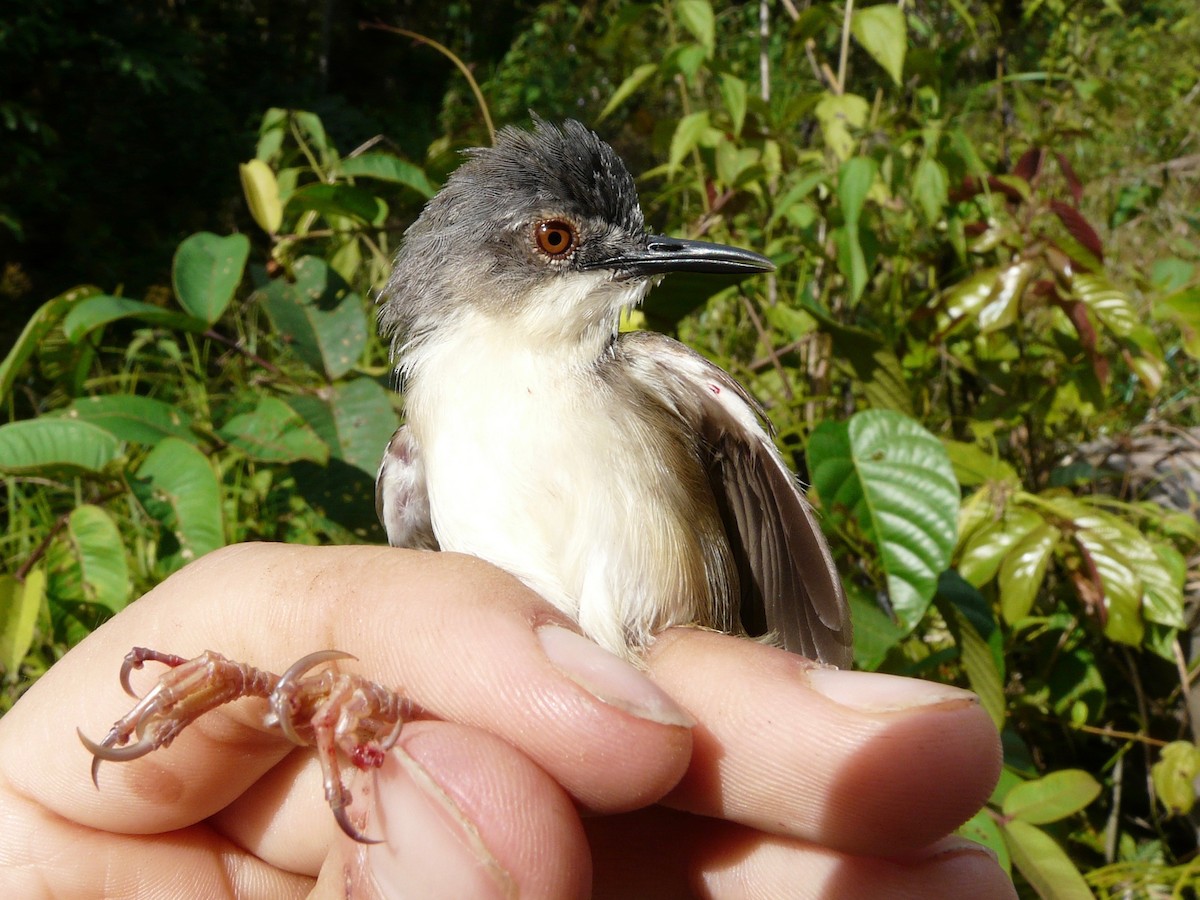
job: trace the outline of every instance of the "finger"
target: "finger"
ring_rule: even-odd
[[[501,739],[480,730],[444,722],[416,722],[402,733],[398,753],[390,756],[378,773],[370,772],[355,808],[366,812],[365,833],[384,842],[364,848],[333,832],[332,816],[320,810],[320,771],[309,755],[288,775],[288,802],[280,802],[275,771],[211,820],[213,827],[253,855],[283,869],[315,875],[322,869],[344,873],[331,882],[340,897],[345,877],[390,893],[401,887],[411,896],[507,896],[586,897],[590,882],[590,857],[583,829],[570,798],[545,772]],[[324,836],[309,839],[304,833],[315,822]],[[338,845],[333,859],[328,858],[330,845]]]
[[[561,626],[562,617],[513,578],[470,557],[379,548],[243,545],[215,553],[179,572],[97,631],[50,670],[0,722],[0,771],[24,793],[66,817],[99,828],[146,834],[181,827],[216,813],[283,758],[292,748],[262,726],[264,703],[241,701],[202,718],[182,733],[171,747],[130,763],[102,767],[98,793],[87,778],[90,759],[72,732],[100,735],[129,704],[116,683],[116,668],[130,645],[139,644],[193,657],[208,647],[277,673],[312,650],[334,648],[355,654],[360,662],[338,664],[403,691],[432,715],[481,728],[502,737],[540,765],[586,807],[603,811],[636,808],[664,794],[685,770],[690,749],[689,719],[667,695],[637,670]],[[135,672],[135,686],[145,691],[158,673]]]
[[[15,794],[6,786],[0,788],[0,867],[5,897],[127,897],[142,896],[228,898],[273,900],[308,895],[313,879],[274,869],[241,850],[202,824],[173,833],[168,840],[153,842],[144,836],[120,835],[97,831],[52,813],[41,804]]]
[[[675,629],[657,641],[650,658],[650,673],[698,719],[690,769],[665,802],[682,809],[721,818],[858,854],[886,855],[924,846],[953,830],[982,806],[998,777],[1001,759],[998,734],[973,694],[948,686],[885,675],[824,669],[785,651],[694,629]]]
[[[1016,896],[1011,880],[988,851],[966,840],[952,838],[903,858],[891,859],[850,855],[792,838],[768,834],[733,823],[694,816],[659,807],[585,822],[593,852],[594,898],[653,897],[663,900],[698,898],[783,897],[797,898],[860,897],[923,900],[932,897],[970,897],[974,900],[1007,900]]]

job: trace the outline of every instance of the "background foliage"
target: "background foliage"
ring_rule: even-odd
[[[471,85],[437,49],[362,23],[395,24],[439,43],[468,64],[496,123],[574,116],[596,127],[630,163],[655,228],[762,249],[780,264],[775,276],[732,286],[675,276],[652,294],[639,324],[673,331],[739,376],[765,403],[821,507],[854,608],[857,665],[971,685],[1004,734],[1007,767],[990,805],[963,830],[994,847],[1029,896],[1191,896],[1200,880],[1193,806],[1199,761],[1193,660],[1199,547],[1200,139],[1200,17],[1188,0],[1122,4],[1114,0],[936,0],[898,4],[596,0],[588,3],[312,4],[125,4],[50,0],[9,4],[0,21],[0,113],[7,166],[0,176],[1,295],[11,311],[0,330],[1,429],[0,648],[5,707],[71,644],[179,566],[224,542],[258,539],[310,542],[381,541],[370,498],[374,468],[399,415],[385,350],[374,335],[372,301],[402,232],[466,147],[490,140]]]

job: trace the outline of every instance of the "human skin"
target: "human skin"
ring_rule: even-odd
[[[982,805],[1000,772],[999,737],[973,695],[951,687],[897,677],[826,669],[772,647],[695,629],[675,628],[655,640],[642,673],[583,639],[563,616],[510,576],[471,557],[373,547],[312,547],[260,544],[228,547],[188,566],[118,615],[65,656],[0,721],[0,883],[8,896],[286,896],[759,897],[1013,897],[1013,886],[989,853],[949,833]],[[263,725],[264,701],[244,699],[201,717],[168,747],[135,762],[101,765],[98,791],[89,778],[91,759],[74,730],[98,739],[132,703],[116,682],[120,660],[136,644],[190,657],[209,649],[278,673],[313,650],[336,648],[358,657],[337,667],[401,690],[424,711],[408,725],[382,768],[350,780],[367,833],[385,843],[358,845],[340,833],[323,799],[316,757]],[[132,682],[143,693],[163,670],[150,664]]]

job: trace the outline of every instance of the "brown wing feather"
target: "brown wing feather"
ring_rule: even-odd
[[[795,479],[764,429],[761,408],[731,376],[678,342],[661,335],[641,332],[622,335],[617,352],[631,364],[630,370],[659,390],[669,392],[675,410],[700,437],[710,479],[737,568],[740,583],[739,612],[748,633],[774,632],[787,649],[842,668],[852,663],[851,626],[847,602],[828,546]]]

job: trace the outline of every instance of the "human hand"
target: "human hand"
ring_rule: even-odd
[[[743,640],[691,629],[673,629],[655,642],[648,659],[649,678],[579,637],[560,614],[510,576],[469,557],[383,548],[240,545],[210,555],[177,574],[98,630],[51,669],[0,722],[0,858],[17,893],[282,896],[368,894],[431,896],[763,896],[1014,896],[1011,884],[990,856],[947,833],[983,803],[999,771],[999,745],[993,726],[970,694],[944,686],[887,676],[816,669],[799,657]],[[89,780],[90,757],[73,733],[100,734],[130,705],[115,681],[118,662],[134,643],[193,657],[208,648],[277,672],[312,650],[335,648],[359,657],[340,666],[401,690],[437,719],[410,722],[376,778],[359,778],[357,802],[373,807],[366,830],[387,843],[366,847],[342,836],[322,799],[316,758],[262,725],[263,701],[242,700],[200,718],[168,748],[133,763],[102,765],[98,792]],[[134,686],[145,691],[159,672],[134,672]]]

